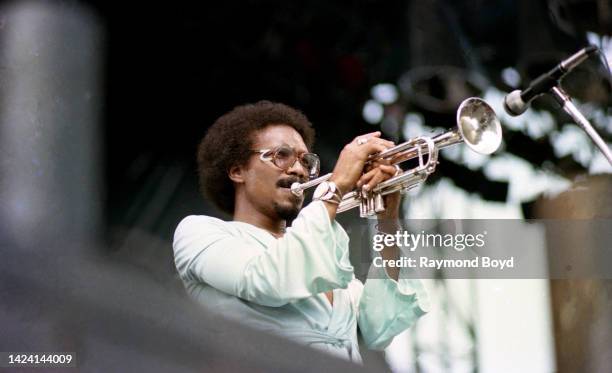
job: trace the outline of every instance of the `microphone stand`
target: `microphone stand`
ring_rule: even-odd
[[[555,86],[550,91],[553,96],[562,107],[566,113],[568,113],[579,126],[589,135],[591,139],[607,159],[611,166],[612,164],[612,153],[606,144],[590,123],[578,109],[571,100],[571,97],[559,86]]]

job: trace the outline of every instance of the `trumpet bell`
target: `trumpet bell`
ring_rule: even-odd
[[[459,132],[465,143],[474,151],[481,154],[491,154],[497,150],[501,144],[502,136],[501,124],[494,111],[483,99],[472,97],[463,101],[460,105],[457,111],[457,121]]]

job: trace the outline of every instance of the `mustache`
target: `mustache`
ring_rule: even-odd
[[[277,181],[276,185],[278,186],[276,187],[286,188],[290,188],[292,184],[296,182],[301,183],[307,181],[303,178],[295,177],[289,177],[287,178],[281,179]]]

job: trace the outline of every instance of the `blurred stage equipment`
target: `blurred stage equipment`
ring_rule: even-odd
[[[589,136],[612,166],[612,153],[606,144],[589,122],[573,103],[569,95],[560,87],[560,79],[598,50],[592,45],[581,50],[563,61],[554,68],[548,72],[543,74],[532,82],[524,91],[516,90],[505,96],[504,103],[504,108],[507,113],[513,116],[517,116],[525,112],[532,100],[545,93],[551,93],[556,100],[562,107],[572,118]]]
[[[379,184],[371,191],[355,190],[343,196],[338,208],[337,212],[343,212],[359,206],[361,217],[372,216],[385,210],[383,196],[398,191],[407,191],[425,181],[436,169],[438,154],[440,149],[459,143],[464,142],[474,151],[481,154],[490,154],[497,150],[501,143],[502,137],[501,125],[494,111],[484,100],[472,97],[463,101],[459,107],[456,114],[457,127],[450,131],[436,136],[432,138],[421,136],[412,139],[371,157],[370,161],[386,160],[395,165],[411,159],[418,159],[418,166],[412,169],[397,175]],[[304,190],[317,185],[329,179],[333,175],[330,173],[305,183],[294,183],[291,187],[292,192],[297,196],[301,196]],[[426,162],[424,155],[428,155]]]
[[[582,276],[578,276],[565,279],[550,279],[550,285],[554,336],[558,373],[582,372],[612,372],[612,283],[612,278],[608,266],[607,277],[600,277],[586,273]],[[612,187],[612,174],[590,175],[576,183],[568,190],[554,197],[547,198],[542,196],[534,203],[532,219],[552,219],[560,221],[587,220],[610,221],[612,217],[612,195],[609,191]],[[606,253],[596,249],[599,235],[595,224],[590,224],[566,231],[546,231],[546,241],[548,249],[549,267],[554,263],[580,263],[587,268],[591,266],[607,265]],[[576,269],[568,266],[568,275]]]
[[[0,13],[7,22],[1,33],[0,65],[2,69],[0,90],[0,151],[2,162],[0,173],[0,198],[3,202],[0,209],[0,224],[14,241],[39,253],[48,251],[48,245],[40,245],[40,242],[52,243],[60,231],[73,242],[90,243],[97,238],[102,226],[102,196],[98,157],[100,150],[98,122],[101,110],[102,32],[97,19],[84,7],[67,7],[30,3],[12,3],[1,6]]]

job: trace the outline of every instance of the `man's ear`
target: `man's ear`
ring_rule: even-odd
[[[236,183],[244,183],[244,174],[245,170],[240,166],[232,166],[228,172],[229,179]]]

